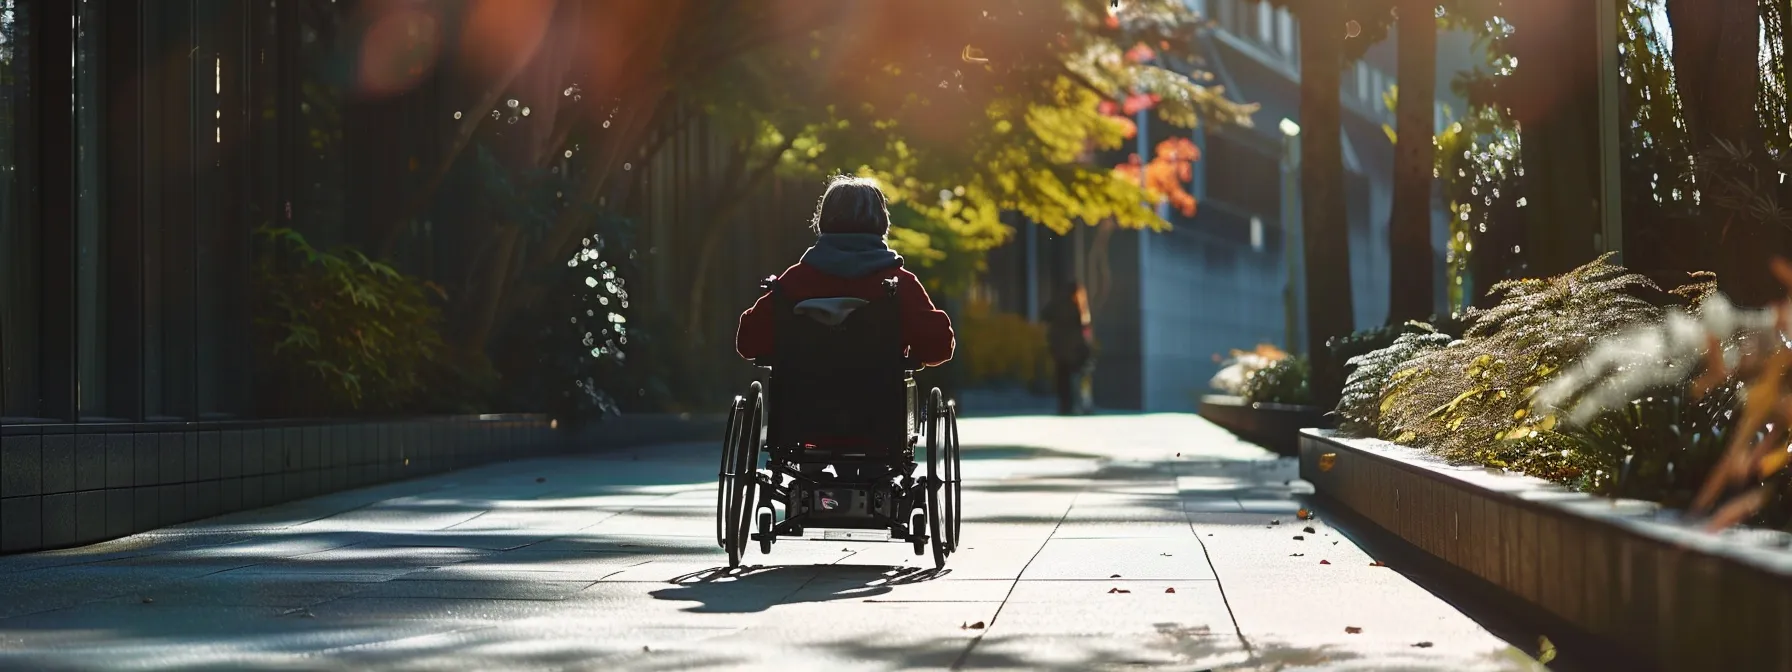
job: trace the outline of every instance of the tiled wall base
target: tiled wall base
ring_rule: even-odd
[[[6,426],[0,432],[0,553],[54,549],[116,538],[169,525],[369,485],[446,471],[498,460],[549,454],[568,447],[544,415],[486,415],[361,422],[306,422],[278,421]]]

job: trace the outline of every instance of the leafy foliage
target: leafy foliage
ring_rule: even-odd
[[[1264,343],[1249,351],[1233,350],[1230,354],[1230,358],[1224,361],[1220,370],[1210,381],[1211,388],[1226,395],[1244,396],[1247,383],[1251,377],[1266,368],[1289,357],[1288,353],[1270,344]]]
[[[542,279],[550,286],[545,303],[547,318],[537,324],[527,349],[536,361],[521,388],[562,422],[575,425],[620,413],[621,405],[615,395],[632,393],[643,398],[656,381],[651,371],[629,366],[629,353],[641,344],[641,334],[629,324],[630,305],[626,279],[632,253],[622,257],[613,251],[628,248],[611,240],[625,240],[626,222],[606,218],[600,228],[610,229],[612,238],[598,233],[581,238],[581,249],[564,262],[564,266]]]
[[[313,247],[301,234],[286,228],[262,227],[256,232],[273,247],[256,265],[261,312],[254,321],[271,336],[266,353],[300,398],[308,397],[317,412],[413,411],[437,371],[444,344],[439,329],[442,314],[433,301],[447,298],[440,288],[408,276],[347,246],[323,252]]]
[[[1449,335],[1438,331],[1429,324],[1413,322],[1404,326],[1402,331],[1388,346],[1344,360],[1351,369],[1335,413],[1339,420],[1339,429],[1349,435],[1361,437],[1377,436],[1384,399],[1384,392],[1395,371],[1408,362],[1420,356],[1447,346],[1454,339]]]
[[[1540,393],[1533,407],[1565,418],[1557,431],[1602,468],[1583,484],[1591,490],[1653,499],[1711,515],[1716,528],[1747,520],[1778,527],[1792,521],[1786,467],[1787,372],[1792,366],[1792,353],[1785,345],[1785,303],[1770,310],[1737,310],[1721,295],[1713,295],[1691,308],[1670,310],[1663,320],[1631,328],[1602,344]],[[1792,281],[1792,266],[1776,269],[1783,282]],[[1547,428],[1531,428],[1541,436]]]
[[[1253,403],[1268,403],[1298,405],[1310,404],[1313,399],[1310,387],[1311,370],[1306,358],[1289,357],[1274,362],[1245,379],[1242,394],[1243,398]]]
[[[1557,277],[1501,282],[1490,291],[1500,300],[1492,309],[1467,313],[1463,339],[1408,361],[1391,374],[1382,404],[1379,430],[1383,438],[1424,447],[1452,459],[1506,464],[1545,477],[1564,479],[1577,474],[1580,466],[1550,460],[1555,445],[1499,444],[1503,440],[1520,441],[1533,438],[1534,427],[1549,430],[1555,427],[1553,415],[1527,425],[1530,398],[1564,367],[1581,358],[1598,340],[1632,324],[1659,319],[1664,305],[1685,304],[1685,296],[1661,291],[1652,281],[1608,263],[1604,257]],[[1543,462],[1512,464],[1514,458],[1544,457]]]

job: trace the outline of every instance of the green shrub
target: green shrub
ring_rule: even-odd
[[[413,411],[437,374],[444,345],[439,329],[442,314],[431,298],[446,298],[440,288],[404,274],[347,246],[324,252],[313,247],[300,233],[286,228],[262,227],[256,232],[272,246],[255,266],[260,299],[255,323],[267,333],[265,353],[286,387],[288,410],[330,413]]]
[[[1242,395],[1248,402],[1299,405],[1312,403],[1310,386],[1310,366],[1304,358],[1288,357],[1276,361],[1250,375],[1243,384]]]
[[[1382,438],[1424,448],[1456,461],[1470,461],[1516,469],[1545,478],[1568,482],[1584,476],[1591,462],[1573,453],[1573,441],[1555,432],[1555,417],[1530,418],[1530,399],[1559,372],[1585,355],[1594,344],[1627,326],[1660,320],[1665,306],[1689,305],[1711,291],[1707,283],[1697,283],[1666,293],[1648,279],[1606,262],[1609,254],[1568,273],[1551,278],[1508,281],[1495,285],[1490,292],[1499,302],[1485,311],[1470,311],[1463,316],[1463,337],[1447,346],[1429,350],[1394,368],[1385,383],[1377,430]]]

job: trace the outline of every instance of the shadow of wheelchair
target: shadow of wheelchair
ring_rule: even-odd
[[[733,569],[722,567],[707,569],[671,579],[672,587],[650,592],[655,599],[697,603],[681,611],[695,613],[757,613],[778,605],[871,598],[892,592],[898,586],[920,583],[944,577],[952,571],[896,566],[870,565],[781,565],[777,566],[744,566]]]

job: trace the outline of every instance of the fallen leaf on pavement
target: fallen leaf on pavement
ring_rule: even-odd
[[[1311,526],[1303,527],[1303,531],[1310,534],[1316,532],[1315,528]]]
[[[1297,517],[1303,520],[1310,520],[1313,516],[1310,510],[1303,508],[1298,510]]]
[[[1117,594],[1130,593],[1131,591],[1127,589],[1111,588],[1108,594]]]
[[[1378,560],[1370,563],[1370,566],[1375,567],[1384,567],[1388,566],[1383,562]]]
[[[1327,565],[1332,564],[1327,560],[1321,559],[1320,564],[1325,565]]]
[[[1303,540],[1306,538],[1302,535],[1294,535],[1293,538],[1295,540]]]
[[[1424,641],[1412,645],[1413,647],[1418,648],[1431,648],[1433,645],[1433,643],[1428,641]]]
[[[1294,553],[1289,557],[1304,557],[1304,553]]]
[[[1272,519],[1271,521],[1271,525],[1279,525],[1280,523],[1279,519]]]
[[[149,597],[143,597],[140,601],[144,604],[150,604],[154,602],[154,599]]]
[[[1362,628],[1355,626],[1347,626],[1345,630],[1347,634],[1359,634],[1362,632]]]
[[[961,625],[961,629],[982,629],[986,628],[986,624],[982,621],[978,621],[967,625]]]
[[[1168,587],[1170,588],[1166,588],[1165,593],[1174,593],[1176,592],[1174,588],[1172,587]]]
[[[1180,457],[1181,455],[1181,453],[1179,452],[1175,454],[1177,455],[1175,456]]]
[[[1117,574],[1114,574],[1109,577],[1111,578],[1121,578],[1121,575]]]

